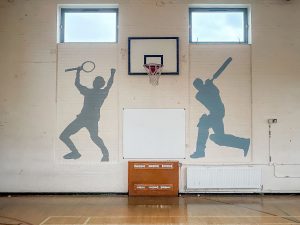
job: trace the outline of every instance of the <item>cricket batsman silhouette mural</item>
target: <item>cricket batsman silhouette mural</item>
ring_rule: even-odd
[[[196,148],[195,152],[189,157],[194,158],[198,158],[205,157],[205,153],[206,143],[209,137],[211,141],[221,146],[226,146],[241,149],[243,152],[245,158],[248,152],[250,143],[250,139],[243,138],[237,137],[233,135],[224,133],[224,124],[223,119],[225,115],[225,107],[220,96],[219,90],[215,84],[214,85],[214,80],[218,78],[225,69],[230,63],[233,60],[230,56],[219,69],[212,77],[211,79],[207,79],[204,83],[200,78],[196,78],[193,83],[194,87],[199,91],[196,95],[196,99],[208,109],[209,113],[202,115],[197,126],[198,128],[198,134]],[[209,135],[209,131],[210,127],[214,133]]]
[[[103,141],[98,134],[98,123],[100,119],[100,110],[106,98],[113,83],[115,72],[116,70],[112,68],[111,70],[111,74],[106,86],[105,85],[105,81],[102,76],[98,76],[94,79],[92,88],[84,87],[80,82],[80,75],[81,71],[87,72],[91,72],[95,69],[95,64],[90,61],[86,61],[80,66],[75,68],[67,69],[66,68],[65,72],[72,71],[76,71],[75,86],[84,97],[84,101],[83,106],[81,111],[73,121],[64,129],[59,138],[65,143],[71,152],[63,156],[64,159],[77,159],[81,157],[81,155],[74,144],[70,138],[70,136],[76,133],[81,129],[85,127],[88,131],[90,135],[91,140],[97,145],[102,152],[102,157],[101,161],[109,161],[109,152]]]

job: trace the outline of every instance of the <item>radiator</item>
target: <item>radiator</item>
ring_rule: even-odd
[[[248,166],[191,166],[187,168],[187,190],[190,189],[261,189],[261,168]]]

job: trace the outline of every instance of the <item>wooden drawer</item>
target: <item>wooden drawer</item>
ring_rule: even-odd
[[[177,196],[179,188],[179,161],[128,161],[128,190],[130,196]]]

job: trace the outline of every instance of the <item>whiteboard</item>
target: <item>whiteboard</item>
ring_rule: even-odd
[[[124,109],[123,114],[123,157],[127,159],[181,159],[185,158],[185,109]]]

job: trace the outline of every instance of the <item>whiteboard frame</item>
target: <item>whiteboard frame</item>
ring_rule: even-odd
[[[186,112],[185,108],[150,109],[123,108],[123,159],[186,159]]]

